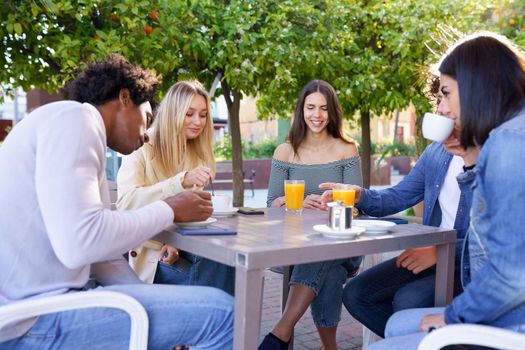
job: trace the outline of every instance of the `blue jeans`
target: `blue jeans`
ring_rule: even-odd
[[[395,313],[388,321],[385,332],[386,339],[375,343],[368,347],[369,350],[416,350],[418,345],[427,333],[419,331],[419,326],[422,318],[427,315],[432,314],[443,314],[445,308],[441,307],[437,308],[422,308],[405,310]]]
[[[194,285],[215,287],[225,291],[231,295],[234,295],[235,277],[235,269],[231,267],[211,260],[182,251],[179,251],[180,257],[173,265],[168,265],[163,263],[159,263],[155,275],[153,283],[160,284]]]
[[[141,284],[143,285],[117,285],[96,288],[96,290],[107,290],[121,292],[133,297],[143,305],[149,317],[149,331],[148,350],[166,350],[178,345],[188,344],[191,349],[231,349],[233,333],[233,298],[222,291],[213,288],[201,287]],[[40,316],[31,329],[22,337],[0,344],[2,350],[20,349],[95,349],[102,350],[128,349],[130,326],[129,315],[121,310],[106,308],[88,308]]]
[[[434,305],[435,275],[435,268],[430,268],[419,273],[415,274],[404,268],[397,268],[395,257],[364,271],[348,282],[343,291],[343,303],[350,314],[361,323],[379,336],[384,337],[385,327],[390,316],[398,311],[411,308],[430,307]],[[461,293],[459,273],[455,273],[454,295]]]
[[[348,259],[343,259],[312,263],[298,265],[294,266],[290,280],[290,285],[299,284],[303,285],[312,289],[316,295],[311,305],[311,311],[314,323],[319,327],[330,327],[337,326],[340,320],[342,305],[342,296],[343,286],[349,274],[353,274],[357,269],[362,261],[362,257],[356,257]]]

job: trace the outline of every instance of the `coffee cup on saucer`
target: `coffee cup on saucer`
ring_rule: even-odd
[[[231,208],[231,197],[225,194],[216,194],[218,195],[213,195],[212,198],[211,198],[214,210],[219,211],[223,211]]]

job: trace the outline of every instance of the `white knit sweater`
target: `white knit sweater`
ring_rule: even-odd
[[[102,117],[95,106],[69,101],[48,104],[35,110],[15,126],[0,149],[0,306],[20,300],[62,293],[85,285],[91,272],[103,272],[98,279],[105,284],[139,282],[121,256],[126,251],[150,238],[173,222],[173,212],[165,202],[157,201],[136,210],[128,211],[110,211],[109,206],[109,195],[105,174],[106,132]],[[28,330],[34,320],[27,321],[0,331],[0,341],[20,336]]]

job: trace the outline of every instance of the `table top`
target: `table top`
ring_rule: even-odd
[[[249,269],[254,269],[335,259],[404,249],[408,247],[416,247],[455,243],[457,233],[453,230],[416,224],[396,225],[389,233],[381,235],[371,235],[364,233],[352,239],[337,239],[325,237],[313,230],[313,225],[326,224],[328,213],[324,211],[305,209],[301,215],[287,212],[282,208],[268,208],[263,215],[236,215],[230,218],[221,218],[212,226],[235,229],[238,235],[222,236],[184,236],[175,232],[177,226],[172,226],[158,235],[154,239],[176,246],[180,249],[232,266],[239,266]]]

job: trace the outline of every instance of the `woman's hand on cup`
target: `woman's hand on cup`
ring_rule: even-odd
[[[319,186],[320,189],[325,189],[326,191],[321,195],[323,203],[326,205],[326,203],[334,201],[333,200],[333,194],[332,190],[342,184],[338,183],[321,183]],[[361,187],[356,185],[350,185],[351,189],[355,190],[355,204],[359,204],[361,197]]]
[[[310,194],[304,199],[303,204],[303,208],[325,210],[327,209],[326,202],[323,202],[322,196],[320,195],[314,194]]]
[[[191,170],[186,173],[182,182],[183,187],[186,189],[192,188],[194,186],[202,188],[208,185],[213,179],[213,173],[211,169],[207,167],[203,166],[199,166]]]

